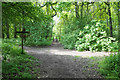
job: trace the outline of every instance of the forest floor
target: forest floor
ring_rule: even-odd
[[[36,68],[37,72],[37,74],[36,72],[38,78],[102,78],[104,77],[100,75],[98,71],[97,72],[98,66],[97,61],[101,60],[100,57],[104,56],[108,56],[110,54],[106,52],[95,52],[93,53],[88,51],[82,52],[80,52],[73,50],[64,49],[62,45],[58,43],[54,43],[50,46],[44,47],[25,47],[25,49],[27,52],[29,54],[37,58],[38,62],[36,63],[41,63],[37,66],[33,68]],[[98,58],[96,62],[96,59],[91,59],[89,58],[94,56],[99,57],[99,59]]]

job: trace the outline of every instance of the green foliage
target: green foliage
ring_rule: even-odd
[[[100,69],[99,70],[102,75],[106,76],[106,78],[114,78],[118,78],[118,76],[120,73],[120,65],[119,67],[120,64],[118,59],[119,59],[118,55],[120,54],[110,54],[110,56],[106,56],[105,59],[99,62],[99,67]],[[116,79],[116,80],[117,80],[118,79]]]
[[[77,37],[76,32],[72,32],[74,33],[70,33],[65,35],[60,38],[63,40],[59,41],[64,45],[64,48],[73,49],[74,49],[76,40],[77,40]]]
[[[12,38],[10,39],[3,39],[3,43],[10,43],[16,45],[21,45],[21,38]]]
[[[51,40],[47,40],[45,39],[41,41],[31,42],[30,44],[30,41],[26,41],[25,44],[25,45],[30,46],[48,46],[52,44],[52,41]]]
[[[21,53],[21,48],[18,48],[20,47],[13,45],[15,44],[9,43],[3,43],[2,46],[2,52],[3,56],[9,55],[14,56],[22,54]]]
[[[118,49],[117,40],[116,42],[115,38],[109,37],[107,37],[107,34],[105,30],[106,30],[104,25],[102,25],[102,23],[94,21],[92,22],[90,22],[92,23],[84,27],[84,29],[80,31],[78,39],[75,46],[76,48],[76,50],[81,51],[86,50],[90,51],[88,50],[93,51],[113,51]]]
[[[30,73],[33,71],[34,71],[31,67],[34,63],[35,58],[29,55],[25,54],[21,54],[21,48],[20,48],[16,45],[9,43],[2,43],[2,57],[3,55],[2,67],[3,79],[14,78],[29,78],[36,77],[32,74]]]
[[[87,22],[83,21],[79,18],[73,17],[73,15],[69,15],[69,17],[66,12],[63,16],[62,14],[63,18],[63,19],[67,20],[63,23],[62,28],[63,26],[62,32],[61,41],[60,41],[64,46],[66,48],[70,49],[74,49],[75,48],[75,44],[77,40],[78,35],[80,30],[84,28],[83,27],[86,23]]]
[[[15,33],[17,31],[21,31],[24,27],[25,29],[25,30],[30,32],[29,34],[25,34],[26,36],[25,46],[26,45],[33,45],[35,46],[40,45],[38,46],[45,45],[50,45],[52,41],[47,39],[52,37],[52,29],[53,25],[52,24],[53,20],[51,16],[52,15],[54,11],[49,12],[49,16],[47,13],[46,15],[46,10],[40,7],[40,4],[42,3],[31,2],[27,3],[29,2],[25,2],[17,3],[18,2],[10,3],[6,2],[2,4],[3,11],[2,9],[3,15],[3,24],[2,22],[3,26],[2,31],[3,38],[12,38],[16,36],[16,37],[20,37],[21,34]],[[14,42],[14,39],[11,39],[6,42]],[[20,6],[22,7],[19,7]]]
[[[35,46],[40,45],[38,46],[46,45],[50,45],[51,41],[50,39],[47,39],[51,37],[52,31],[52,26],[51,22],[53,21],[51,17],[47,15],[44,15],[44,14],[41,9],[41,14],[38,16],[43,17],[38,21],[32,21],[34,22],[30,21],[27,21],[25,24],[25,26],[26,30],[30,32],[30,34],[26,39],[25,45],[33,45]],[[43,44],[44,43],[46,44]]]

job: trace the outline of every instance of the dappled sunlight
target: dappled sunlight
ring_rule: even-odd
[[[58,55],[64,55],[77,56],[83,57],[88,58],[86,57],[91,57],[96,56],[94,57],[98,57],[102,56],[100,57],[105,56],[109,56],[110,52],[98,52],[84,51],[80,52],[78,51],[65,49],[57,48],[50,47],[48,48],[32,48],[26,47],[29,48],[25,50],[29,53],[32,52],[30,53],[42,54],[55,55],[53,54]],[[29,50],[28,51],[28,49],[29,49]]]
[[[120,15],[118,15],[120,11],[120,2],[116,2],[116,3],[108,1],[106,2],[96,2],[88,1],[82,2],[76,1],[72,2],[48,1],[44,1],[42,2],[20,2],[22,3],[14,2],[3,2],[1,7],[3,16],[1,16],[2,24],[2,29],[0,28],[1,32],[0,39],[0,53],[0,60],[2,60],[4,65],[3,70],[3,79],[14,77],[16,78],[20,77],[21,78],[31,78],[35,77],[36,78],[102,78],[97,71],[98,65],[100,65],[101,72],[98,71],[106,77],[117,77],[118,73],[120,73],[118,69],[119,68],[118,63],[118,55],[117,53],[119,48],[120,38],[119,40],[120,28],[119,30],[120,22]],[[33,65],[35,61],[35,63],[40,63],[40,65]],[[92,63],[92,67],[89,66],[88,63]],[[27,63],[30,61],[29,65]],[[35,58],[34,60],[31,58]],[[95,61],[95,65],[93,64]],[[97,59],[99,62],[98,64]],[[35,68],[32,70],[30,69]]]

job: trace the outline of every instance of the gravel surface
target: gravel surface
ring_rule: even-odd
[[[36,67],[38,68],[37,73],[38,78],[102,78],[102,76],[98,73],[97,68],[98,70],[97,64],[95,64],[92,66],[88,65],[94,63],[95,61],[91,59],[90,59],[87,57],[98,56],[96,57],[102,56],[106,56],[104,55],[108,56],[109,54],[110,53],[102,52],[98,52],[94,53],[86,51],[87,52],[80,52],[73,50],[69,50],[65,49],[58,43],[54,43],[50,46],[46,47],[25,47],[25,48],[28,53],[29,54],[36,57],[38,59],[38,63],[41,63]]]

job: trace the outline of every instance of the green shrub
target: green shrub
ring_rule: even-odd
[[[65,21],[61,23],[63,24],[60,24],[62,32],[61,33],[61,42],[60,40],[61,44],[65,47],[63,48],[74,49],[75,49],[75,45],[77,40],[78,34],[79,36],[79,31],[84,28],[82,27],[88,22],[84,21],[87,19],[83,18],[82,21],[80,17],[78,18],[72,16],[74,15],[71,15],[68,17],[65,16],[69,14],[64,14],[63,17],[67,17],[63,20]]]
[[[18,46],[11,43],[2,43],[2,54],[4,57],[9,54],[9,55],[13,56],[17,56],[21,54],[22,49]],[[25,52],[24,51],[24,53],[25,53]]]
[[[48,46],[52,44],[52,42],[53,41],[49,40],[43,39],[45,40],[33,42],[27,41],[26,40],[25,45],[30,46]]]
[[[16,45],[21,45],[21,38],[12,38],[8,39],[3,39],[3,42],[6,43],[10,43]]]
[[[64,48],[73,49],[74,49],[76,40],[77,40],[77,32],[79,31],[74,31],[74,32],[67,34],[65,34],[65,35],[61,37],[61,41],[59,41],[63,44],[61,45],[64,45]]]
[[[2,62],[2,71],[3,77],[2,75],[3,79],[8,78],[6,79],[11,78],[30,78],[35,77],[35,76],[31,74],[31,69],[32,69],[31,67],[34,63],[35,58],[29,55],[25,54],[21,54],[21,48],[19,46],[9,43],[2,43],[2,55],[4,58]]]
[[[99,70],[102,75],[106,76],[106,78],[118,78],[118,76],[120,73],[120,64],[118,58],[119,60],[118,54],[110,54],[112,55],[108,56],[103,60],[99,62]]]
[[[93,51],[114,51],[118,49],[118,47],[116,39],[111,37],[108,37],[106,31],[104,30],[106,30],[102,24],[102,23],[94,21],[92,22],[90,22],[92,23],[84,27],[84,29],[80,31],[78,38],[77,42],[76,40],[76,44],[75,46],[76,50],[81,51],[86,50],[90,51],[88,50]]]

